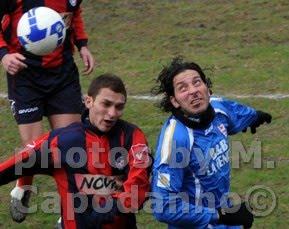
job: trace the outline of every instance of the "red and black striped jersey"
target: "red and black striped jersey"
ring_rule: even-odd
[[[0,39],[0,60],[6,53],[11,53],[18,52],[24,55],[26,58],[25,62],[29,65],[47,68],[52,68],[60,66],[65,62],[73,60],[73,56],[74,44],[79,48],[87,45],[88,38],[84,28],[84,23],[81,14],[81,9],[80,5],[83,0],[39,0],[35,1],[27,0],[1,0],[0,18],[1,22]],[[65,23],[67,29],[65,42],[51,53],[43,56],[37,56],[25,51],[21,46],[18,40],[16,32],[18,23],[22,15],[29,10],[35,7],[39,7],[40,6],[45,6],[55,10],[61,15]]]
[[[142,131],[135,126],[124,121],[119,120],[110,132],[104,134],[100,132],[92,126],[87,119],[81,123],[74,123],[65,128],[54,130],[44,135],[32,143],[27,145],[25,149],[0,165],[0,184],[2,185],[25,175],[44,174],[53,176],[56,182],[61,201],[61,208],[62,224],[63,228],[75,229],[86,228],[116,228],[120,229],[125,228],[136,228],[136,222],[134,212],[140,208],[148,196],[150,167],[152,160],[148,147],[146,139]],[[118,209],[118,213],[113,216],[113,222],[102,225],[97,225],[99,217],[106,215],[108,213],[95,213],[103,210],[108,200],[113,200],[113,204],[117,203]],[[31,166],[23,165],[29,161]],[[20,173],[18,168],[22,168]],[[110,210],[109,205],[106,209]]]

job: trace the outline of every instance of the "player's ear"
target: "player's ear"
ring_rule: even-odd
[[[87,109],[90,109],[92,107],[93,103],[93,98],[91,96],[85,95],[84,98],[84,102]]]
[[[208,88],[209,95],[210,97],[213,93],[211,89],[212,85],[212,82],[210,78],[208,77],[206,77],[205,83]]]
[[[174,96],[170,96],[170,101],[171,103],[176,109],[180,107],[180,105]]]

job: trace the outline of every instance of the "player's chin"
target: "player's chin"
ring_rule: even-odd
[[[104,125],[104,127],[103,125],[100,129],[99,127],[100,131],[101,131],[105,133],[111,130],[112,127]]]
[[[202,113],[206,111],[208,106],[204,104],[201,105],[201,103],[199,106],[195,106],[191,108],[191,112],[192,114],[197,115]]]
[[[104,122],[102,126],[101,125],[101,130],[102,132],[106,132],[110,131],[115,124],[115,122]]]

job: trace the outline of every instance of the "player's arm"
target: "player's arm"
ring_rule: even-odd
[[[52,166],[53,166],[52,159],[49,148],[48,140],[49,138],[49,134],[46,134],[29,144],[27,144],[25,148],[8,159],[0,164],[0,185],[6,184],[19,178],[24,176],[38,174],[50,174]]]
[[[124,212],[134,212],[141,208],[145,201],[148,197],[147,193],[149,192],[150,188],[150,184],[149,179],[151,167],[152,159],[147,142],[144,133],[140,129],[136,129],[133,134],[132,139],[132,144],[130,149],[128,153],[128,171],[127,178],[123,184],[123,192],[115,194],[113,197],[119,199]]]
[[[72,31],[74,43],[77,47],[79,51],[81,57],[85,66],[85,68],[83,71],[84,74],[89,74],[93,71],[95,64],[94,58],[93,57],[87,45],[88,41],[88,37],[85,31],[84,27],[84,23],[81,14],[82,11],[80,5],[77,10],[74,12],[72,20]]]
[[[9,26],[10,20],[9,14],[13,11],[16,6],[16,1],[14,0],[1,0],[0,3],[0,23],[1,21],[0,28],[0,61],[4,55],[8,53],[7,43],[6,42],[4,38],[4,32],[7,28]]]
[[[1,21],[0,30],[0,60],[2,60],[3,56],[9,53],[8,52],[7,44],[4,38],[4,31],[7,27],[9,23],[9,19],[7,15],[9,12],[10,7],[9,0],[1,0],[0,3],[0,23]]]
[[[152,160],[144,134],[138,129],[133,132],[132,139],[132,144],[130,149],[127,155],[127,166],[124,167],[128,169],[128,172],[125,179],[121,177],[119,180],[119,186],[121,191],[113,194],[112,195],[109,201],[110,201],[111,210],[105,214],[96,212],[93,213],[99,224],[101,224],[114,222],[115,219],[122,214],[133,213],[140,209],[145,201],[148,197],[148,192],[150,188],[149,178],[150,172],[150,168]],[[91,225],[95,226],[95,222],[92,222]]]
[[[27,65],[23,62],[25,58],[22,54],[18,53],[9,53],[7,43],[4,37],[4,34],[9,26],[10,26],[10,18],[9,13],[11,13],[14,9],[16,5],[16,1],[12,0],[11,1],[7,0],[2,0],[0,4],[1,4],[0,11],[0,20],[1,24],[0,29],[0,60],[2,65],[6,72],[7,72],[12,75],[14,75],[22,69],[27,67]]]
[[[80,48],[83,47],[87,46],[88,42],[88,36],[84,28],[84,22],[81,14],[82,12],[80,5],[74,13],[72,19],[72,23],[71,23],[73,35],[74,41],[74,43],[80,51]]]
[[[246,130],[246,128],[250,127],[253,134],[256,133],[256,128],[265,123],[270,123],[272,118],[272,116],[268,113],[261,111],[257,111],[253,108],[237,102],[229,100],[223,100],[223,105],[224,105],[228,115],[229,121],[229,134],[234,134]]]
[[[206,228],[210,223],[214,223],[218,219],[218,215],[215,209],[211,209],[201,206],[197,207],[194,200],[189,199],[188,193],[182,191],[182,188],[187,179],[195,179],[195,187],[190,187],[197,193],[200,189],[197,178],[193,178],[193,175],[190,169],[188,169],[190,163],[187,157],[190,155],[190,140],[186,130],[175,126],[175,120],[172,120],[167,126],[163,128],[158,141],[156,152],[156,159],[153,167],[152,188],[152,202],[153,214],[157,220],[176,226],[196,228]],[[189,178],[184,174],[191,174]]]

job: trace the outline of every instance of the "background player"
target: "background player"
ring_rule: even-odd
[[[2,20],[0,38],[0,58],[3,68],[7,71],[8,93],[8,98],[10,101],[13,114],[18,125],[21,140],[23,145],[31,142],[43,133],[42,120],[43,116],[47,116],[52,129],[58,128],[66,126],[75,121],[80,121],[80,114],[82,110],[82,103],[81,92],[78,69],[74,62],[73,55],[74,44],[78,49],[85,67],[83,74],[88,74],[92,72],[94,67],[94,60],[87,46],[87,35],[84,30],[84,24],[81,15],[80,0],[76,1],[60,0],[35,1],[23,0],[19,1],[13,0],[3,0],[1,3],[1,11],[0,15]],[[53,9],[62,15],[67,29],[66,39],[63,44],[50,54],[43,56],[36,56],[24,50],[20,45],[16,35],[16,30],[18,22],[23,13],[35,7],[45,6]],[[17,222],[22,222],[25,218],[25,214],[18,210],[18,205],[27,205],[30,193],[29,191],[25,191],[22,186],[32,184],[32,177],[26,177],[18,180],[16,187],[12,191],[11,209],[12,218]]]

